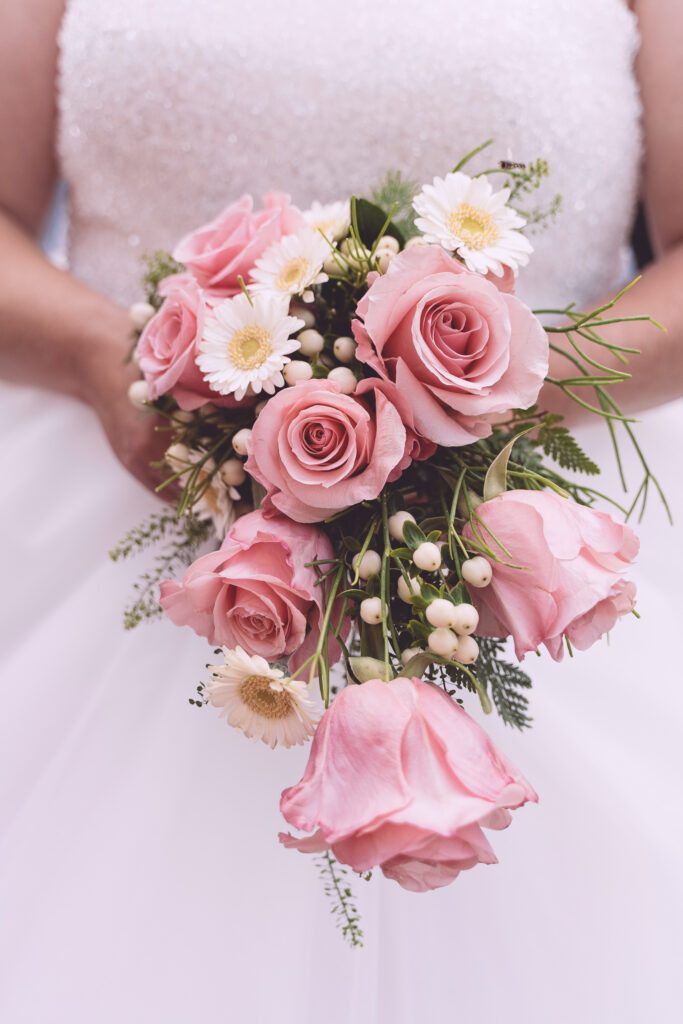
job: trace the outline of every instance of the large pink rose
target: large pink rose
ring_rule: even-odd
[[[164,299],[162,306],[146,325],[139,340],[136,351],[138,362],[148,384],[149,396],[153,402],[165,394],[172,395],[182,410],[193,410],[210,401],[217,405],[233,408],[238,404],[233,396],[222,396],[205,381],[195,361],[203,331],[205,312],[205,301],[201,290],[188,273],[171,276],[161,283],[159,290]]]
[[[303,662],[314,650],[323,613],[323,589],[316,585],[317,577],[314,568],[305,566],[309,561],[332,558],[332,544],[321,531],[278,517],[266,519],[259,510],[238,519],[228,533],[220,549],[197,559],[187,570],[182,581],[164,581],[161,585],[160,605],[175,624],[189,626],[212,643],[230,647],[241,646],[250,654],[257,654],[271,661],[289,655],[295,655],[289,669]],[[339,656],[335,649],[333,661]]]
[[[461,870],[497,860],[481,828],[501,829],[511,822],[510,810],[538,798],[532,787],[496,749],[486,734],[466,712],[436,686],[414,679],[399,678],[388,684],[378,680],[345,687],[325,713],[316,732],[306,770],[300,782],[282,793],[281,810],[290,826],[314,834],[300,839],[282,834],[282,843],[308,853],[330,849],[338,860],[360,872],[376,866],[408,890],[423,891],[451,883]]]
[[[427,440],[446,446],[466,445],[490,433],[489,416],[515,408],[526,408],[534,403],[548,370],[548,339],[538,320],[520,300],[484,276],[471,272],[437,245],[411,248],[398,255],[385,275],[375,279],[358,305],[353,331],[358,344],[357,357],[410,399],[416,432]]]
[[[214,298],[235,296],[240,290],[239,276],[246,281],[255,263],[269,246],[286,235],[295,233],[306,225],[300,210],[290,204],[289,196],[281,193],[272,193],[263,197],[263,210],[253,212],[253,198],[247,194],[229,206],[214,220],[187,235],[177,246],[173,254],[175,259],[184,264],[204,289]]]
[[[478,506],[478,535],[502,560],[493,564],[493,580],[488,587],[472,591],[472,600],[480,611],[479,633],[491,636],[513,636],[518,659],[544,643],[555,661],[562,658],[564,635],[576,649],[586,649],[612,628],[619,617],[634,609],[635,585],[622,578],[638,552],[639,542],[633,531],[604,512],[591,509],[547,491],[512,490]],[[465,537],[472,537],[472,528],[465,527]]]
[[[268,491],[264,506],[269,513],[275,509],[301,523],[317,522],[362,501],[376,498],[392,474],[404,462],[406,433],[397,409],[379,390],[375,396],[375,407],[360,398],[342,394],[337,385],[327,381],[310,380],[282,390],[269,400],[254,425],[246,469]]]

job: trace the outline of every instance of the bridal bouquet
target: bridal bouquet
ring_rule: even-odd
[[[515,294],[515,276],[533,253],[524,224],[541,218],[519,206],[548,170],[544,165],[499,164],[472,177],[462,171],[472,153],[451,172],[418,190],[392,174],[371,200],[356,198],[300,212],[282,193],[266,196],[259,210],[247,195],[179,242],[172,256],[157,252],[147,274],[148,300],[130,310],[138,334],[133,355],[143,376],[131,389],[131,400],[155,414],[167,440],[160,487],[175,503],[129,534],[112,555],[119,558],[156,541],[164,547],[125,615],[129,627],[161,610],[175,623],[204,636],[220,657],[190,703],[213,706],[234,727],[272,747],[313,742],[304,776],[282,794],[281,811],[294,832],[280,835],[283,846],[319,855],[347,937],[360,942],[358,918],[345,874],[379,869],[406,889],[422,891],[449,884],[462,870],[497,860],[485,833],[510,825],[513,812],[538,796],[465,708],[471,699],[516,727],[528,726],[528,677],[516,663],[544,647],[552,658],[588,648],[635,608],[635,587],[626,578],[639,544],[617,502],[614,515],[594,505],[602,496],[587,482],[600,470],[538,397],[546,381],[605,419],[616,444],[618,429],[640,449],[610,390],[629,375],[588,355],[586,343],[602,345],[619,366],[628,351],[601,333],[616,299],[586,313],[567,308],[534,312]],[[549,355],[554,350],[569,363],[568,377],[549,376]],[[635,502],[644,501],[653,479],[643,459],[644,477]]]

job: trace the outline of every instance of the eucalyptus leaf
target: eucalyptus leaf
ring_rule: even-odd
[[[507,490],[507,471],[509,459],[514,445],[518,440],[532,428],[530,427],[515,436],[498,454],[488,468],[484,482],[483,493],[484,501],[492,500]]]
[[[374,658],[366,656],[354,656],[349,659],[350,665],[354,675],[362,683],[366,682],[372,679],[385,679],[385,666],[384,662]]]
[[[413,678],[411,677],[421,678],[426,670],[433,662],[432,656],[426,653],[422,652],[413,657],[401,670],[399,674],[399,677]]]

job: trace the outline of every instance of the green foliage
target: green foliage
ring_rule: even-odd
[[[561,424],[562,416],[551,414],[545,417],[538,432],[537,439],[545,454],[556,462],[564,469],[589,475],[600,475],[600,469],[596,463],[586,454],[567,428]]]
[[[393,221],[399,228],[404,238],[408,239],[418,234],[414,221],[415,215],[412,205],[413,199],[419,190],[419,186],[414,182],[403,177],[400,171],[389,171],[384,178],[372,192],[372,199],[375,204],[388,213],[395,206]]]
[[[114,561],[122,560],[139,553],[155,543],[166,542],[159,554],[155,555],[153,567],[142,575],[134,585],[135,597],[124,610],[124,629],[131,630],[144,621],[152,621],[163,613],[158,601],[158,589],[161,581],[174,576],[192,561],[199,548],[211,536],[212,522],[200,520],[194,516],[184,516],[178,519],[172,511],[152,514],[142,525],[128,532],[119,544],[109,552]]]
[[[143,281],[147,298],[151,305],[158,309],[162,301],[158,293],[158,289],[162,280],[174,274],[184,271],[185,267],[174,259],[171,254],[163,250],[157,250],[152,254],[145,254],[143,260],[146,268]]]
[[[500,716],[505,723],[521,730],[530,727],[532,721],[527,713],[529,704],[525,691],[531,688],[532,683],[530,677],[518,667],[504,660],[505,641],[493,638],[477,637],[480,653],[475,668],[477,678],[490,693],[494,704]]]
[[[323,881],[325,894],[332,902],[331,912],[337,919],[337,927],[341,928],[343,938],[353,947],[363,947],[363,932],[360,926],[360,918],[352,891],[347,881],[348,869],[338,863],[329,851],[327,851],[316,859],[319,869],[320,876]],[[370,879],[369,873],[361,877]]]
[[[394,237],[401,245],[405,244],[403,234],[392,220],[386,223],[391,207],[386,210],[367,200],[361,198],[355,200],[355,208],[356,222],[361,241],[370,250],[382,234]]]

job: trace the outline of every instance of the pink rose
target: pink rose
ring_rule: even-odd
[[[486,734],[466,712],[435,685],[401,677],[388,684],[378,680],[345,687],[324,714],[315,734],[307,767],[300,782],[282,793],[281,811],[291,826],[314,835],[298,838],[281,834],[283,844],[309,853],[330,849],[336,858],[359,872],[377,866],[406,889],[422,891],[451,883],[461,870],[497,860],[481,828],[501,829],[511,822],[510,810],[538,798],[533,789],[495,748]]]
[[[639,541],[633,531],[604,512],[591,509],[547,491],[511,490],[478,506],[477,515],[482,524],[475,524],[478,535],[502,560],[493,564],[493,580],[488,587],[472,591],[472,600],[481,612],[478,632],[486,636],[513,636],[518,659],[544,644],[556,661],[563,656],[563,635],[578,649],[586,649],[612,628],[619,617],[634,609],[635,585],[622,578],[638,551]],[[467,525],[464,536],[471,537],[473,530]],[[524,568],[513,568],[504,562],[513,563]],[[499,545],[505,546],[510,556],[505,554]]]
[[[374,411],[363,399],[341,393],[337,385],[327,381],[309,380],[282,390],[269,400],[254,424],[246,469],[268,491],[264,506],[269,514],[275,509],[301,523],[317,522],[360,502],[376,498],[405,457],[406,433],[397,410],[381,391],[376,391]]]
[[[145,326],[137,346],[136,355],[148,386],[150,399],[154,401],[166,394],[172,395],[182,410],[193,410],[210,401],[219,406],[233,408],[238,405],[233,396],[222,396],[205,381],[195,361],[203,331],[205,312],[205,302],[201,291],[189,274],[178,274],[164,280],[158,289],[165,300],[160,309]]]
[[[254,511],[238,519],[228,533],[220,549],[197,559],[187,570],[182,581],[164,581],[161,585],[160,604],[175,625],[188,625],[211,643],[233,648],[239,645],[250,654],[258,654],[270,661],[296,653],[296,663],[301,664],[314,650],[323,613],[323,589],[316,585],[317,578],[314,568],[304,563],[332,557],[332,544],[321,531],[278,517],[266,519],[260,511]],[[335,650],[333,660],[339,656]]]
[[[240,290],[239,276],[246,281],[255,263],[269,246],[286,235],[295,233],[306,225],[300,210],[290,204],[289,196],[281,193],[270,193],[263,198],[263,210],[253,213],[253,198],[247,194],[229,206],[214,220],[187,235],[177,246],[173,254],[174,258],[185,265],[199,283],[214,298],[235,296]]]
[[[515,408],[526,408],[534,403],[548,370],[548,339],[538,320],[521,301],[507,291],[510,281],[503,279],[504,290],[487,278],[469,271],[437,245],[409,249],[396,256],[385,275],[375,279],[358,305],[353,331],[358,344],[357,357],[410,399],[415,429],[419,435],[438,444],[450,446],[466,445],[490,433],[489,416]]]

